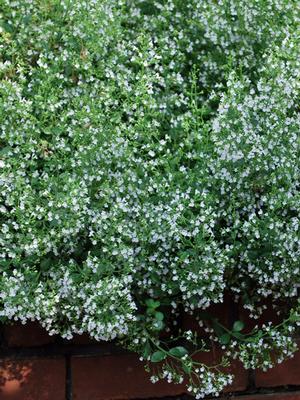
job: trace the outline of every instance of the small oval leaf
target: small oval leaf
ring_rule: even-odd
[[[236,321],[234,322],[232,330],[235,332],[239,332],[244,328],[244,324],[243,322],[238,320],[239,321]]]
[[[181,346],[176,346],[178,347],[175,347],[171,349],[170,349],[169,353],[173,356],[181,358],[187,354],[188,354],[188,353],[187,349]]]
[[[162,351],[157,351],[153,353],[151,357],[151,361],[154,362],[158,362],[163,361],[166,357],[166,353]]]
[[[155,309],[159,307],[160,306],[160,302],[152,299],[147,299],[145,302],[146,306],[150,308]]]
[[[231,338],[230,335],[231,334],[226,333],[222,335],[219,338],[220,343],[224,345],[225,345],[229,343]]]
[[[158,331],[163,329],[165,325],[164,325],[163,321],[159,320],[156,320],[154,323],[154,327],[157,331],[158,329]]]
[[[164,318],[164,314],[161,312],[155,312],[155,318],[158,320],[162,321]]]

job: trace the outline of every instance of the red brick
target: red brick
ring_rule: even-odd
[[[6,342],[9,347],[23,347],[40,346],[54,342],[55,338],[54,336],[49,336],[46,330],[39,325],[38,323],[34,322],[29,322],[23,326],[21,323],[16,323],[12,325],[6,325],[3,327],[4,331],[4,337]]]
[[[267,307],[263,311],[261,316],[257,319],[250,318],[250,311],[244,308],[242,303],[239,304],[239,317],[245,324],[245,332],[249,332],[254,329],[255,326],[260,326],[266,323],[271,322],[274,324],[278,324],[282,321],[282,317],[278,316],[276,309],[274,309],[274,304],[271,299],[267,299],[257,306],[262,306]]]
[[[234,375],[234,379],[232,384],[225,388],[224,392],[230,392],[245,391],[248,386],[248,371],[245,370],[240,362],[236,361],[231,362],[231,367],[227,369],[227,372],[231,373]]]
[[[80,357],[74,357],[72,361],[73,383],[74,400],[80,400],[84,398],[85,400],[122,399],[147,398],[156,397],[173,396],[183,394],[186,390],[185,385],[177,385],[169,384],[165,381],[152,384],[149,379],[150,375],[144,371],[143,363],[139,361],[137,356],[133,355],[119,355],[117,356],[95,357],[86,358]],[[248,383],[248,372],[244,370],[240,364],[235,361],[232,365],[229,371],[235,375],[234,383],[230,387],[226,388],[226,392],[241,391],[246,390]],[[216,352],[202,353],[198,360],[207,364],[219,363],[221,353],[217,349]]]
[[[223,301],[224,302],[212,305],[204,312],[210,314],[214,318],[218,319],[221,323],[227,327],[230,327],[231,313],[231,309],[233,306],[233,300],[231,294],[226,293]],[[204,329],[200,327],[198,322],[196,318],[197,314],[196,312],[194,316],[187,314],[183,314],[183,329],[188,330],[190,329],[197,332],[200,336],[207,337],[207,333],[205,333]],[[211,327],[210,321],[206,320],[207,325]]]
[[[27,360],[9,360],[1,361],[0,366],[0,400],[65,400],[65,366],[64,359],[29,359]]]
[[[257,387],[272,387],[288,385],[300,385],[300,351],[298,351],[293,358],[283,362],[282,364],[279,364],[265,372],[260,370],[256,371],[256,376],[255,381]]]
[[[73,389],[74,400],[100,400],[129,399],[159,397],[178,395],[184,393],[184,386],[169,384],[165,381],[152,384],[149,379],[151,375],[144,371],[144,364],[138,360],[138,356],[130,355],[107,356],[86,358],[82,357],[74,357],[72,361]]]
[[[300,400],[300,392],[298,391],[296,392],[285,392],[266,394],[260,393],[262,394],[257,394],[238,396],[240,395],[234,395],[227,397],[222,398],[221,400],[231,400],[229,399],[236,400]]]
[[[243,391],[248,387],[248,377],[249,373],[243,368],[242,364],[238,361],[232,361],[230,367],[222,368],[224,372],[234,375],[234,379],[232,384],[224,388],[224,393]],[[204,363],[208,365],[219,365],[222,357],[222,352],[216,346],[212,351],[208,352],[198,353],[201,355],[197,357],[198,361]]]
[[[99,344],[99,342],[94,339],[92,339],[89,335],[85,333],[86,334],[78,335],[74,335],[74,336],[69,342],[70,344],[79,345],[97,344]]]

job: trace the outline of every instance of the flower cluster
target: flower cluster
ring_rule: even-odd
[[[182,382],[184,374],[195,376],[188,389],[198,397],[218,393],[232,380],[222,372],[197,365],[182,347],[163,346],[159,341],[161,330],[169,332],[177,323],[176,318],[181,311],[195,314],[223,301],[224,291],[231,292],[256,319],[264,301],[286,305],[279,312],[283,322],[277,326],[267,325],[245,336],[239,323],[229,334],[210,324],[209,331],[213,340],[221,342],[230,357],[238,358],[249,368],[272,366],[274,360],[270,355],[274,348],[280,361],[295,351],[292,336],[300,322],[300,307],[297,302],[300,279],[300,221],[299,2],[292,0],[203,0],[60,0],[2,0],[0,20],[0,300],[1,320],[38,320],[49,332],[68,338],[85,332],[97,340],[117,340],[126,347],[137,351],[147,360],[158,362],[170,357],[177,358],[182,370],[168,366],[152,377]],[[192,346],[198,346],[194,333],[188,331],[181,336]]]

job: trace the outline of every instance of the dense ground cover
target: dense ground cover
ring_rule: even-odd
[[[227,353],[223,365],[238,357],[247,368],[268,368],[274,363],[271,353],[273,349],[279,361],[291,355],[296,349],[292,336],[300,319],[297,290],[300,279],[299,261],[300,251],[299,218],[300,205],[299,72],[299,2],[287,0],[214,1],[68,0],[1,0],[0,11],[0,150],[1,274],[0,281],[1,313],[2,320],[38,320],[52,335],[57,333],[67,338],[85,332],[98,340],[116,340],[154,363],[164,361],[152,377],[180,381],[187,375],[189,389],[198,397],[220,391],[232,379],[216,367],[203,365],[191,357],[194,351],[206,351],[210,346],[193,332],[178,331],[178,340],[159,339],[162,331],[171,332],[179,312],[196,313],[213,341],[220,343]],[[262,312],[264,300],[272,301],[283,323],[258,326],[249,332],[240,320],[229,330],[204,311],[212,304],[222,303],[225,291],[232,293],[255,318]]]

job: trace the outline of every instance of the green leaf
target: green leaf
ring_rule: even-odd
[[[234,322],[232,330],[235,332],[239,332],[239,331],[243,330],[244,326],[244,323],[243,322],[238,320],[239,321],[236,321]]]
[[[65,67],[65,73],[68,77],[69,76],[72,74],[73,70],[73,68],[71,64],[66,64]]]
[[[154,324],[154,328],[159,331],[160,329],[161,331],[164,327],[164,325],[163,321],[159,320],[156,320]]]
[[[224,345],[228,344],[230,341],[231,337],[229,333],[224,333],[226,334],[221,335],[219,338],[220,343]]]
[[[191,368],[184,364],[182,367],[183,371],[188,374],[190,374],[191,370]]]
[[[261,330],[260,329],[257,333],[257,337],[261,338],[263,335],[263,331]]]
[[[164,318],[164,314],[161,312],[155,312],[155,318],[160,321],[162,321]]]
[[[239,339],[243,339],[244,337],[245,336],[241,333],[237,332],[233,332],[232,334],[235,338]]]
[[[2,26],[2,27],[5,31],[9,33],[13,33],[14,29],[13,30],[13,26],[8,23],[4,21],[0,21],[0,26]]]
[[[218,337],[220,337],[224,334],[224,330],[217,322],[217,320],[212,320],[212,323],[214,331]]]
[[[171,349],[170,349],[169,353],[173,356],[181,358],[187,354],[188,354],[188,353],[187,349],[181,346],[176,346],[178,347],[175,347]]]
[[[146,306],[150,308],[155,309],[159,307],[160,306],[160,302],[152,299],[147,299],[145,302]]]
[[[23,17],[23,22],[26,26],[27,25],[31,22],[32,18],[32,16],[33,15],[29,14]]]
[[[144,348],[143,353],[143,357],[146,359],[150,356],[151,352],[152,348],[151,350],[151,344],[150,346],[149,342],[147,342]]]
[[[157,351],[153,353],[151,357],[151,362],[159,362],[165,359],[166,357],[166,353],[162,351]]]
[[[10,152],[11,150],[12,149],[8,146],[1,148],[0,151],[0,155],[4,155]]]
[[[147,308],[146,311],[147,316],[148,315],[152,315],[156,312],[154,308]]]
[[[45,258],[47,259],[43,259],[40,264],[42,270],[44,271],[48,271],[49,267],[50,269],[51,264],[53,264],[53,260],[50,258]]]

